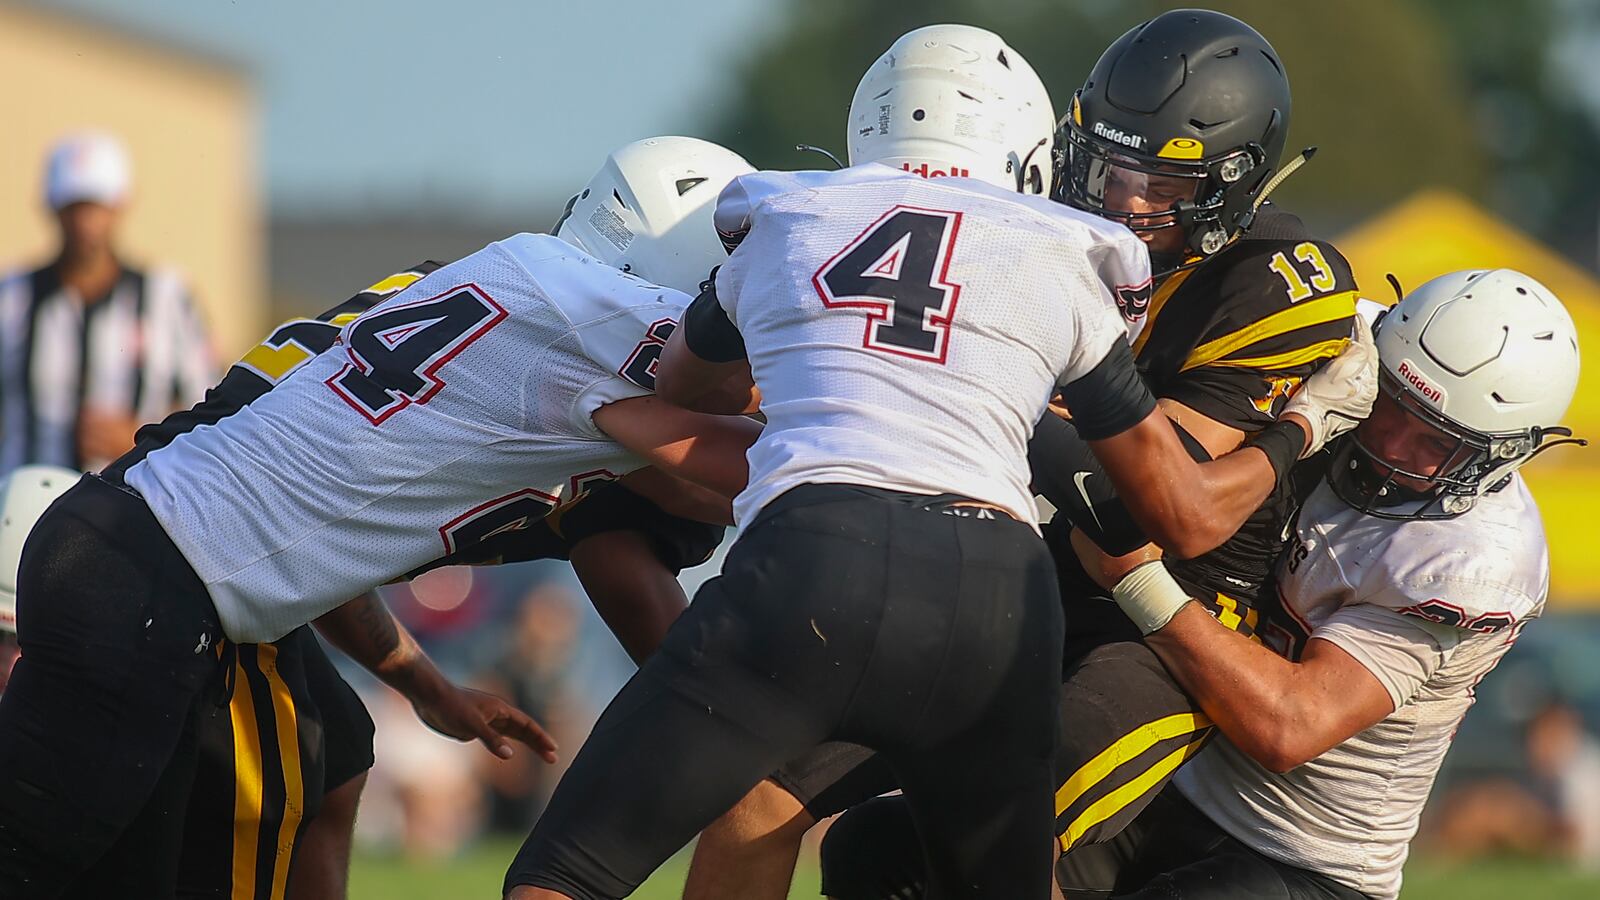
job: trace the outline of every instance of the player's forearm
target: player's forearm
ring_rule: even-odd
[[[1183,446],[1163,414],[1155,410],[1133,429],[1090,443],[1131,517],[1154,542],[1174,556],[1191,557],[1210,551],[1229,538],[1268,497],[1277,481],[1276,469],[1262,448],[1246,446],[1211,462],[1197,463]]]
[[[434,686],[443,677],[410,634],[395,618],[375,593],[369,592],[339,607],[316,620],[315,624],[321,634],[334,646],[388,685],[409,698]]]
[[[1166,626],[1146,636],[1145,640],[1184,689],[1236,747],[1272,771],[1287,771],[1317,754],[1314,738],[1322,729],[1314,704],[1307,703],[1300,666],[1222,625],[1194,601],[1182,608]]]

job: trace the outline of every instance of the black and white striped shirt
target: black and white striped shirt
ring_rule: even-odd
[[[0,281],[0,476],[23,464],[55,464],[83,470],[109,461],[80,459],[78,435],[79,412],[89,407],[150,422],[199,401],[215,377],[215,364],[207,333],[181,277],[167,269],[141,271],[125,267],[108,295],[87,304],[62,282],[59,267],[53,264],[33,271],[13,273]]]

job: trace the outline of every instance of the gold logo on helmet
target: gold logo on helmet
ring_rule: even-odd
[[[1157,155],[1161,158],[1171,159],[1194,160],[1202,159],[1204,153],[1204,147],[1202,142],[1196,139],[1182,138],[1174,138],[1169,140]]]

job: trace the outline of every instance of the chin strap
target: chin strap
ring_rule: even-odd
[[[803,152],[813,152],[824,156],[832,162],[836,169],[844,168],[845,164],[838,159],[834,154],[823,148],[805,143],[795,144],[795,150]]]
[[[1271,193],[1277,189],[1283,182],[1311,159],[1316,153],[1319,148],[1312,146],[1304,149],[1300,153],[1273,175],[1259,193],[1251,208],[1251,219],[1266,201]]]

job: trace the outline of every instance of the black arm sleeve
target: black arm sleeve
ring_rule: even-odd
[[[715,271],[713,277],[704,283],[700,293],[685,310],[681,325],[688,348],[701,359],[715,363],[731,362],[746,358],[746,348],[742,337],[719,303],[715,288]]]
[[[591,487],[587,496],[562,511],[558,522],[552,523],[569,548],[588,537],[612,531],[631,530],[640,532],[649,539],[662,563],[675,574],[685,568],[700,564],[709,558],[723,538],[724,527],[683,518],[667,512],[649,500],[613,481]]]
[[[1149,543],[1149,539],[1136,524],[1117,495],[1114,487],[1075,426],[1052,413],[1046,413],[1036,427],[1028,450],[1034,491],[1048,500],[1104,552],[1112,556],[1121,556]],[[1200,462],[1212,459],[1199,441],[1174,422],[1173,426],[1191,457]]]
[[[1129,346],[1123,340],[1117,340],[1102,360],[1090,371],[1059,388],[1063,401],[1071,412],[1076,429],[1084,440],[1099,440],[1120,434],[1144,419],[1156,406],[1156,399],[1137,371]]]

